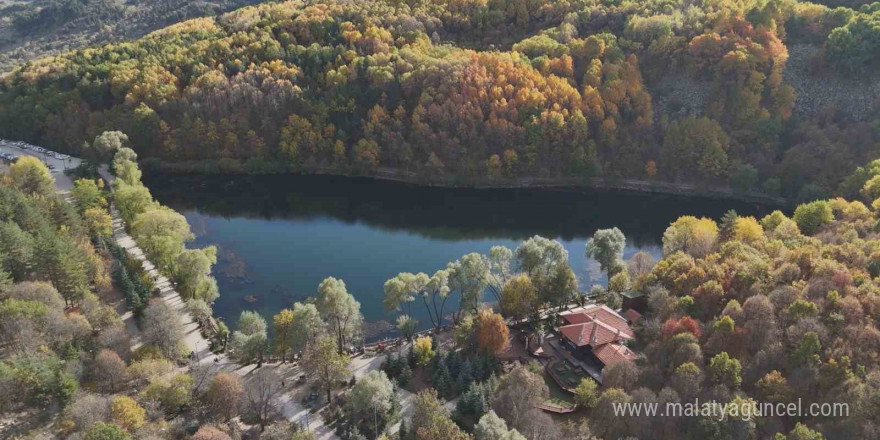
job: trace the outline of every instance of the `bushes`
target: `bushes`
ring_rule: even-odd
[[[812,235],[821,227],[829,223],[834,220],[834,216],[830,207],[826,201],[815,201],[810,203],[799,205],[796,209],[792,218],[797,224],[801,232],[807,235]]]
[[[124,294],[129,309],[138,317],[140,317],[147,305],[151,296],[151,287],[144,282],[145,274],[142,270],[134,272],[130,269],[133,265],[141,266],[140,261],[136,260],[128,255],[127,252],[111,240],[104,240],[105,244],[113,257],[115,262],[112,274],[114,283]]]
[[[410,362],[409,357],[405,357],[402,355],[397,355],[390,353],[380,367],[380,370],[386,373],[389,378],[396,381],[399,387],[403,388],[408,385],[413,376],[412,368],[415,366],[415,362]]]
[[[460,351],[449,351],[444,354],[439,352],[429,366],[432,387],[436,389],[439,395],[450,399],[469,388],[473,382],[487,380],[496,370],[498,365],[494,357],[487,352],[476,356],[472,359],[463,358]]]

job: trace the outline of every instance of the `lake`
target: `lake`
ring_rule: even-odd
[[[217,245],[220,259],[214,269],[221,295],[214,305],[215,315],[233,326],[241,310],[257,310],[268,320],[281,309],[314,295],[318,284],[329,275],[344,280],[350,291],[360,302],[372,336],[382,332],[397,316],[382,311],[383,282],[401,272],[424,272],[430,274],[463,255],[474,251],[485,253],[496,244],[514,249],[524,239],[537,234],[563,242],[583,290],[606,281],[595,262],[584,257],[585,243],[597,229],[619,227],[627,237],[625,258],[642,249],[659,258],[663,230],[680,215],[707,216],[718,219],[730,208],[743,215],[764,215],[772,208],[753,203],[695,197],[583,190],[537,189],[459,189],[427,187],[357,178],[325,176],[187,176],[149,175],[144,179],[156,199],[186,216],[196,237],[191,246]],[[413,309],[423,328],[431,324],[420,302]]]

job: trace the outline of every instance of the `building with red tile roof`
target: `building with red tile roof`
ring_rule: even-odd
[[[565,324],[557,328],[562,340],[569,346],[576,355],[589,362],[597,360],[604,366],[616,363],[625,360],[633,360],[638,356],[623,344],[627,341],[635,338],[634,333],[629,324],[629,320],[605,305],[592,305],[559,315]]]
[[[641,320],[642,316],[639,312],[634,309],[628,309],[621,314],[627,320],[629,324],[633,324]]]
[[[610,343],[593,350],[593,354],[606,366],[625,361],[635,361],[638,357],[638,355],[627,347],[621,344],[615,343]]]

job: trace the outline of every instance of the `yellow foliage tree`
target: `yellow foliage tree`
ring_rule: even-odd
[[[146,411],[132,398],[125,396],[117,396],[112,402],[110,407],[111,417],[114,423],[129,431],[133,431],[144,425]]]

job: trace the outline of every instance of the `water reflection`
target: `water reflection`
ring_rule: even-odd
[[[216,245],[220,248],[219,261],[215,271],[222,295],[214,305],[216,314],[232,323],[243,308],[257,310],[269,318],[282,308],[313,295],[317,284],[328,275],[343,279],[362,304],[363,315],[370,321],[394,319],[381,308],[382,284],[401,271],[431,273],[469,251],[487,252],[496,243],[515,248],[522,239],[537,234],[558,239],[564,243],[583,289],[604,282],[596,264],[583,257],[585,241],[598,229],[617,226],[627,235],[626,257],[641,249],[659,255],[661,235],[670,222],[682,215],[721,217],[727,209],[736,209],[740,214],[760,215],[770,210],[760,205],[729,201],[648,194],[532,189],[452,189],[388,183],[371,180],[324,176],[203,177],[151,175],[145,181],[158,200],[185,214],[197,236],[196,245]],[[416,316],[425,325],[429,319],[422,309]]]

